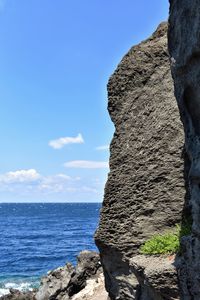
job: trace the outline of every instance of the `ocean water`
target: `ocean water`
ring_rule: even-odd
[[[20,203],[15,204],[7,203],[0,204],[0,296],[9,292],[9,288],[16,288],[22,290],[31,289],[38,286],[41,276],[45,274],[50,270],[63,265],[67,262],[75,264],[77,255],[80,251],[85,249],[92,250],[97,250],[93,240],[94,232],[97,226],[101,204],[99,203],[45,203],[32,203],[28,204]]]

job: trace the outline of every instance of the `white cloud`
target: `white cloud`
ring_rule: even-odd
[[[49,142],[49,146],[55,149],[60,149],[64,147],[65,145],[70,144],[79,144],[84,143],[84,140],[81,134],[80,133],[76,136],[78,137],[62,137],[58,139],[52,140]]]
[[[38,184],[38,189],[42,191],[54,192],[55,193],[64,191],[70,180],[73,181],[73,179],[69,176],[65,174],[55,174],[57,175],[47,176],[42,176],[41,179],[39,186]]]
[[[109,150],[109,145],[101,145],[103,146],[99,146],[95,148],[96,150],[100,151]]]
[[[29,169],[27,170],[20,170],[8,172],[4,174],[0,175],[0,182],[14,183],[27,182],[32,182],[37,180],[40,179],[40,174],[34,169]]]
[[[44,180],[50,182],[48,183],[54,182],[58,182],[71,180],[72,178],[69,176],[65,174],[57,174],[55,175],[43,177],[43,182]]]
[[[5,195],[11,201],[47,201],[73,201],[77,202],[82,201],[97,201],[102,199],[103,195],[104,185],[103,181],[101,185],[98,182],[87,177],[80,177],[76,175],[72,177],[66,174],[62,173],[51,175],[43,175],[38,172],[34,169],[23,170],[11,171],[0,175],[0,201],[6,201]],[[108,166],[106,162],[90,162],[84,161],[88,163],[83,167],[92,168],[99,168],[103,166]]]
[[[86,186],[83,186],[82,189],[83,192],[91,193],[95,193],[95,194],[99,192],[97,189]]]
[[[80,177],[75,177],[73,178],[67,175],[62,173],[53,175],[45,176],[41,175],[34,169],[30,169],[26,170],[11,171],[0,175],[0,191],[7,191],[12,192],[17,194],[42,193],[42,194],[57,193],[69,191],[75,189],[74,186],[80,179]]]
[[[65,163],[64,166],[67,168],[78,168],[91,169],[95,169],[108,168],[109,167],[108,162],[98,161],[93,161],[81,160],[78,160],[74,161],[70,161]]]

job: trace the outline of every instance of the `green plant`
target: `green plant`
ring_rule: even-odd
[[[143,244],[140,248],[140,253],[145,254],[153,255],[156,254],[172,254],[180,252],[180,239],[184,236],[189,235],[191,231],[191,223],[189,222],[185,222],[182,226],[178,225],[176,225],[176,227],[173,231],[167,232],[163,234],[158,234],[153,236]]]

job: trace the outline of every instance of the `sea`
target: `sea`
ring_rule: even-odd
[[[22,291],[31,290],[38,287],[41,277],[45,275],[48,271],[64,265],[68,262],[76,265],[76,257],[80,251],[87,249],[97,251],[93,238],[98,222],[101,203],[6,203],[0,203],[0,296],[7,294],[10,288],[18,289]]]

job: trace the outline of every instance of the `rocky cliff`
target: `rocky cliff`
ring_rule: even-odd
[[[108,87],[108,109],[112,120],[115,126],[115,132],[110,148],[110,171],[105,189],[105,193],[99,226],[95,236],[96,243],[100,251],[104,271],[106,287],[111,299],[139,299],[148,300],[179,299],[179,291],[177,279],[178,259],[167,257],[148,257],[139,253],[139,247],[149,238],[156,233],[161,233],[181,222],[184,207],[188,205],[187,194],[185,190],[185,178],[187,174],[187,166],[184,167],[183,131],[175,98],[167,48],[167,23],[162,23],[151,37],[133,48],[126,54],[109,80]]]
[[[175,93],[183,124],[185,133],[185,142],[188,159],[187,163],[189,171],[189,175],[187,178],[187,182],[190,188],[190,200],[189,204],[191,209],[188,211],[191,215],[192,225],[192,230],[190,235],[182,240],[182,266],[180,274],[180,279],[182,299],[191,299],[200,300],[200,209],[200,121],[200,2],[197,0],[170,0],[170,7],[169,30],[169,48],[172,73],[175,85]]]

